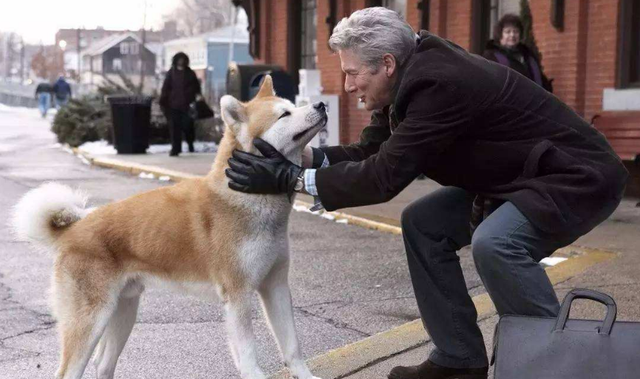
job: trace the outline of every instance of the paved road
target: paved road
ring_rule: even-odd
[[[293,270],[291,277],[297,326],[306,357],[311,357],[417,318],[418,314],[413,297],[400,237],[336,223],[309,214],[293,212],[291,226]],[[238,378],[225,342],[222,307],[159,289],[149,289],[143,297],[139,318],[116,372],[117,378]],[[91,205],[98,205],[118,200],[165,184],[83,164],[79,159],[56,146],[47,121],[40,118],[35,111],[0,108],[0,213],[6,221],[11,208],[24,193],[44,182],[53,180],[83,189],[91,195]],[[55,320],[51,317],[46,297],[53,255],[35,251],[27,244],[14,242],[4,221],[0,226],[0,368],[0,378],[51,378],[55,370],[59,351],[55,330]],[[274,372],[281,368],[277,350],[260,313],[256,311],[254,324],[260,348],[259,358],[266,371]],[[467,250],[460,255],[473,293],[482,291]],[[84,377],[94,377],[94,370],[91,366]]]

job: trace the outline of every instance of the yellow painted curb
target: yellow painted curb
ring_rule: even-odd
[[[144,172],[153,174],[158,177],[165,176],[169,177],[173,181],[178,182],[187,179],[197,178],[202,176],[161,168],[154,166],[126,162],[115,159],[105,158],[95,158],[90,161],[91,163],[97,166],[108,168],[115,169],[137,175]]]
[[[148,173],[153,174],[158,177],[164,176],[169,177],[171,181],[178,182],[187,179],[197,178],[201,176],[186,173],[162,168],[157,166],[146,165],[128,162],[121,160],[109,158],[95,158],[88,154],[77,148],[71,148],[74,154],[81,156],[88,160],[92,164],[101,167],[112,169],[114,169],[136,175],[143,173]]]
[[[327,352],[312,358],[307,362],[314,375],[324,378],[343,378],[355,373],[366,367],[422,345],[430,340],[422,325],[421,320],[418,319],[345,346]],[[574,246],[570,246],[557,251],[563,253],[579,254],[556,265],[545,269],[553,285],[561,283],[575,276],[596,264],[615,258],[617,254],[611,252]],[[478,314],[478,319],[484,319],[495,314],[496,310],[488,294],[485,293],[472,298]],[[279,379],[290,378],[286,370],[282,370],[269,378],[271,379]]]

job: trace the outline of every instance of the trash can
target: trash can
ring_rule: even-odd
[[[144,154],[149,146],[149,131],[150,125],[152,97],[148,96],[115,95],[107,97],[107,101],[110,103],[112,115],[112,128],[113,144],[119,154]]]

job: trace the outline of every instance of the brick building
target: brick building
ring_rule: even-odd
[[[594,124],[605,133],[618,153],[626,160],[634,159],[640,152],[640,2],[632,0],[535,0],[530,2],[533,19],[534,34],[543,59],[542,64],[547,75],[554,80],[555,94],[589,121],[595,118]],[[473,52],[480,53],[490,36],[496,20],[505,13],[519,13],[520,0],[233,0],[236,4],[244,7],[250,18],[251,54],[259,62],[284,66],[295,78],[299,68],[320,69],[324,94],[340,94],[340,138],[342,143],[354,142],[362,129],[369,122],[369,112],[359,108],[357,98],[346,94],[343,88],[344,78],[338,57],[329,50],[327,42],[335,22],[357,10],[369,6],[385,6],[400,12],[415,30],[427,29]]]

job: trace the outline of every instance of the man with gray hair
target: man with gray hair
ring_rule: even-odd
[[[556,316],[560,307],[554,289],[539,261],[572,242],[606,219],[620,203],[628,173],[604,137],[565,104],[525,77],[508,68],[469,53],[453,43],[422,30],[417,36],[408,24],[394,12],[383,8],[367,8],[353,13],[336,26],[328,43],[339,54],[345,77],[345,92],[356,95],[372,113],[371,123],[363,131],[357,144],[308,150],[302,167],[293,164],[260,138],[253,141],[262,156],[236,151],[229,162],[229,187],[249,193],[307,192],[328,210],[379,203],[392,199],[422,173],[444,186],[410,204],[402,214],[403,235],[412,282],[423,323],[435,346],[425,363],[410,367],[395,367],[388,376],[392,379],[487,379],[488,363],[483,337],[477,323],[477,312],[467,290],[456,251],[470,243],[476,267],[499,314]]]

